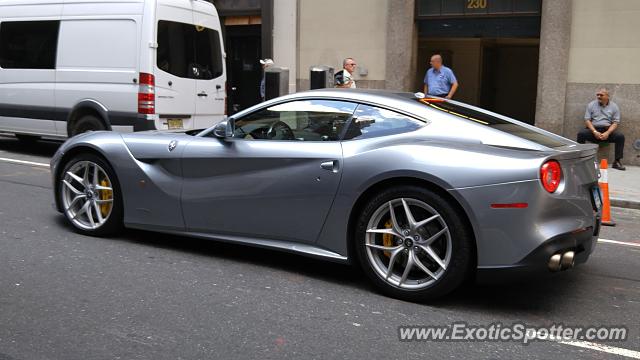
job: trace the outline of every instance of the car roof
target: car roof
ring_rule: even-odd
[[[420,116],[425,114],[423,105],[416,101],[415,93],[388,90],[368,89],[338,89],[329,88],[325,89],[318,89],[299,92],[267,101],[264,105],[270,105],[270,103],[279,103],[279,102],[305,98],[320,98],[361,102],[377,104],[415,114]]]
[[[387,100],[392,99],[405,101],[417,98],[414,93],[389,90],[375,89],[356,89],[324,88],[322,89],[318,89],[303,91],[286,96],[296,97],[321,96],[345,98],[360,99],[367,99],[374,100],[372,99]]]
[[[368,89],[337,89],[330,88],[305,91],[288,95],[265,102],[261,106],[267,106],[297,99],[321,99],[367,103],[377,106],[381,106],[431,122],[435,120],[447,118],[446,123],[442,123],[446,131],[460,132],[466,129],[478,135],[478,124],[483,124],[483,130],[494,134],[485,133],[485,137],[492,138],[498,143],[514,146],[523,142],[537,144],[532,148],[565,146],[570,141],[559,136],[535,127],[493,112],[467,104],[445,99],[428,96],[425,100],[419,101],[423,95],[400,91]],[[516,141],[498,141],[505,135],[519,139]],[[508,127],[512,130],[507,131],[504,127]],[[454,110],[446,110],[450,107]],[[548,141],[543,141],[546,137]]]

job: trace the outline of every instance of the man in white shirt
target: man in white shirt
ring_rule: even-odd
[[[265,73],[266,69],[274,64],[273,60],[269,58],[265,58],[267,59],[262,59],[259,61],[262,66],[263,71],[262,73],[262,77],[260,85],[260,93],[261,101],[265,101]]]
[[[343,69],[337,72],[334,76],[335,88],[356,88],[355,80],[353,78],[353,72],[355,71],[356,65],[355,61],[351,58],[347,58],[343,60]]]

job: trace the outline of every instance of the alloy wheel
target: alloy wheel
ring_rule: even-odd
[[[381,205],[373,213],[368,223],[365,237],[366,255],[376,275],[391,285],[407,290],[419,290],[430,286],[444,275],[451,261],[452,251],[451,233],[448,226],[441,214],[428,204],[420,200],[412,198],[396,198]]]
[[[112,182],[104,169],[94,162],[88,161],[78,161],[67,170],[61,180],[62,196],[62,202],[64,211],[69,220],[77,227],[84,230],[96,230],[105,224],[111,215],[113,208],[114,195]]]

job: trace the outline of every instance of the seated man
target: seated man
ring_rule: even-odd
[[[622,165],[621,160],[623,157],[623,151],[625,139],[624,135],[620,132],[616,130],[620,122],[620,112],[617,104],[609,100],[609,94],[607,89],[603,88],[596,93],[597,99],[588,104],[585,115],[585,120],[586,128],[579,131],[577,135],[577,142],[582,144],[586,141],[597,143],[606,142],[615,143],[615,160],[612,167],[619,170],[627,169]]]

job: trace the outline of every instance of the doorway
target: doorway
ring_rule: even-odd
[[[485,40],[482,49],[482,62],[483,66],[480,87],[480,106],[487,109],[530,124],[534,124],[537,92],[539,47],[537,38],[529,41],[517,40],[500,40]]]
[[[534,122],[536,104],[542,0],[502,0],[498,1],[440,0],[416,0],[416,17],[419,34],[418,51],[420,72],[416,78],[416,84],[422,89],[422,78],[429,65],[427,60],[435,53],[443,54],[444,64],[452,69],[458,80],[459,88],[454,97],[457,100],[482,107],[531,124]]]
[[[228,96],[227,107],[227,114],[231,115],[237,112],[247,108],[260,102],[260,97],[259,88],[262,76],[262,68],[259,62],[261,54],[261,25],[226,25],[226,32],[227,66],[227,92]]]
[[[423,75],[428,68],[428,59],[437,52],[443,56],[444,64],[453,70],[460,86],[454,97],[455,100],[478,106],[530,124],[534,124],[537,92],[538,62],[539,56],[539,39],[481,38],[420,38],[418,55],[420,60],[418,83],[415,88],[422,88]]]

